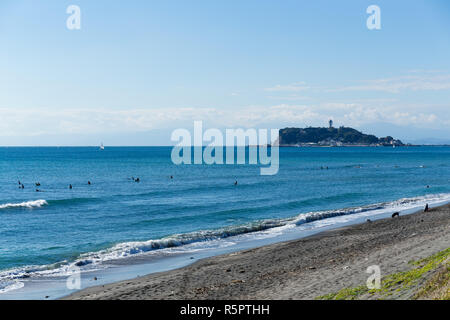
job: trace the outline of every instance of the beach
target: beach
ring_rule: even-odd
[[[69,296],[64,299],[221,299],[313,299],[348,288],[364,285],[370,274],[366,273],[367,267],[375,265],[380,266],[381,278],[396,273],[411,270],[412,266],[411,262],[426,258],[450,247],[450,204],[431,209],[425,213],[421,211],[413,214],[373,221],[324,232],[307,238],[269,245],[249,250],[204,259],[182,268],[166,272],[152,274],[125,281],[85,289]],[[403,290],[397,290],[386,299],[408,299],[413,298],[421,286],[432,277],[436,270],[430,270],[414,283]],[[363,298],[371,299],[370,295]]]
[[[251,165],[227,166],[176,166],[171,161],[171,147],[111,147],[100,150],[95,147],[0,148],[0,163],[5,169],[0,172],[0,213],[2,220],[0,227],[0,299],[57,299],[71,294],[75,291],[66,285],[66,280],[75,270],[81,272],[82,289],[176,269],[207,258],[308,237],[326,231],[388,217],[397,210],[402,217],[424,207],[427,202],[432,208],[450,202],[450,147],[422,147],[397,148],[280,148],[280,171],[274,176],[260,176],[260,167]],[[321,241],[316,243],[305,242],[305,250],[314,250],[327,257],[333,253],[322,252]],[[246,272],[234,277],[233,270],[225,275],[236,286]],[[243,264],[247,270],[258,270],[262,267]],[[297,253],[307,258],[312,258],[301,251]],[[293,261],[300,266],[306,261]],[[40,193],[35,191],[38,181]],[[18,174],[17,181],[10,179]],[[274,267],[267,266],[270,273]]]
[[[183,1],[115,1],[113,6],[99,1],[18,1],[0,5],[2,39],[5,47],[1,77],[0,132],[0,301],[28,300],[103,299],[171,300],[171,305],[190,299],[260,300],[275,305],[274,299],[316,300],[367,299],[450,299],[450,240],[449,229],[450,183],[450,44],[448,40],[449,2],[440,0],[369,3],[353,1],[213,1],[194,3]]]

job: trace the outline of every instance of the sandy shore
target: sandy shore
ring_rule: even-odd
[[[366,272],[367,266],[380,265],[382,276],[411,269],[410,261],[424,258],[450,247],[450,204],[426,212],[375,221],[326,232],[308,238],[270,245],[263,247],[205,259],[183,268],[166,272],[154,274],[103,286],[89,288],[73,294],[65,299],[311,299],[346,288],[364,285],[369,276]],[[392,298],[408,298],[414,293],[412,289]]]

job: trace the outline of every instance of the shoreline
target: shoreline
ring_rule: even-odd
[[[157,273],[104,285],[87,288],[62,298],[63,299],[259,299],[312,299],[349,287],[358,286],[365,283],[370,274],[366,273],[367,266],[379,265],[383,276],[412,268],[409,262],[427,257],[449,247],[450,241],[450,204],[432,208],[428,213],[419,212],[401,216],[395,219],[387,218],[326,231],[305,238],[272,244],[250,249],[203,259],[181,268]],[[412,294],[411,290],[397,298],[410,298]]]
[[[329,211],[317,211],[323,213],[330,213],[326,219],[314,219],[306,223],[301,219],[287,218],[286,224],[280,227],[275,227],[260,231],[240,234],[233,236],[205,242],[196,242],[177,247],[151,251],[145,254],[126,257],[122,259],[111,259],[103,261],[98,268],[95,263],[87,263],[88,268],[80,270],[81,288],[70,288],[66,282],[68,275],[64,274],[47,275],[43,277],[35,276],[28,276],[16,283],[24,283],[21,287],[11,288],[5,292],[0,293],[0,300],[35,299],[60,299],[72,294],[91,287],[110,284],[131,279],[142,276],[164,272],[182,268],[204,259],[289,241],[304,239],[331,230],[335,230],[364,223],[368,217],[374,221],[388,217],[395,211],[399,211],[401,216],[415,213],[429,203],[432,208],[450,203],[450,198],[437,194],[431,197],[422,196],[411,198],[404,198],[390,202],[374,204],[358,207],[353,207]],[[82,263],[91,257],[99,259],[95,252],[91,256],[76,260]],[[143,241],[144,246],[149,245]],[[300,214],[294,218],[300,218]],[[131,243],[134,247],[137,243]]]

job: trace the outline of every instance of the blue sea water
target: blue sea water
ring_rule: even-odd
[[[336,216],[346,220],[358,216],[370,217],[392,211],[408,209],[428,204],[450,201],[450,147],[424,147],[379,148],[280,148],[280,171],[274,176],[262,176],[257,165],[174,165],[170,159],[171,147],[108,147],[103,150],[92,147],[72,147],[0,148],[0,294],[23,287],[27,280],[67,274],[68,268],[74,265],[89,270],[108,267],[108,262],[153,253],[171,248],[186,252],[217,248],[239,241],[241,235],[261,237],[302,227],[316,228],[337,223]],[[140,177],[140,183],[134,182],[130,177]],[[19,188],[18,180],[24,185],[24,189]]]

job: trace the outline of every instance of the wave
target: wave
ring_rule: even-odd
[[[105,267],[100,265],[106,262],[139,255],[158,250],[184,246],[190,244],[225,239],[231,237],[282,227],[293,227],[319,220],[324,220],[329,218],[347,215],[362,214],[367,216],[416,208],[426,203],[433,204],[450,201],[450,193],[442,193],[410,198],[405,198],[394,201],[341,209],[303,213],[289,218],[279,219],[267,219],[241,225],[230,226],[214,230],[205,230],[181,234],[176,234],[165,238],[142,241],[136,241],[120,243],[109,248],[94,252],[90,252],[79,255],[75,260],[65,261],[45,266],[31,266],[0,271],[0,290],[5,290],[1,283],[14,281],[39,276],[65,276],[76,267],[85,270],[90,270]],[[9,288],[17,288],[17,284]]]
[[[60,206],[73,205],[94,202],[99,202],[103,200],[100,198],[87,197],[89,198],[69,198],[65,199],[47,200],[36,200],[26,201],[18,203],[12,203],[0,204],[0,209],[26,208],[38,208],[44,206]]]
[[[19,289],[23,287],[24,287],[24,283],[19,281],[10,281],[12,282],[7,282],[3,284],[0,283],[0,294],[2,293],[6,293],[6,292]]]
[[[103,200],[101,198],[91,197],[87,197],[85,198],[72,198],[62,199],[50,200],[48,201],[49,205],[62,205],[79,204],[93,202],[99,202]]]
[[[118,258],[143,253],[154,250],[165,248],[175,247],[197,242],[222,239],[243,234],[255,232],[290,225],[297,225],[339,216],[361,213],[375,213],[375,211],[381,211],[378,213],[384,213],[388,211],[392,211],[403,210],[423,205],[426,203],[433,203],[445,201],[450,201],[450,194],[440,194],[436,195],[428,195],[420,197],[409,198],[405,198],[394,201],[374,204],[364,206],[347,208],[335,210],[322,211],[303,213],[293,217],[281,219],[268,219],[256,221],[245,225],[231,226],[215,230],[207,230],[175,235],[160,239],[137,242],[129,242],[118,244],[109,249],[99,252],[100,255],[112,258]]]
[[[22,208],[36,208],[41,207],[45,205],[48,205],[48,202],[45,200],[32,200],[34,201],[29,201],[18,203],[10,203],[2,204],[0,205],[0,209]]]

